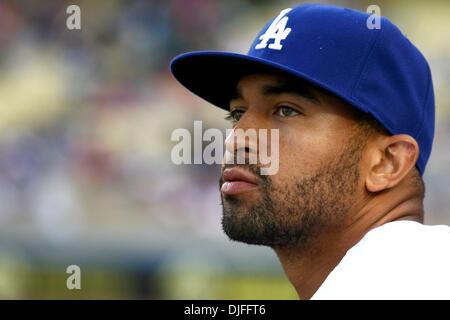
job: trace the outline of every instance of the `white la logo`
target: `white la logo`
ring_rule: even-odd
[[[269,49],[281,50],[283,46],[279,43],[283,40],[288,36],[291,31],[291,28],[286,28],[286,24],[288,20],[288,17],[284,17],[288,12],[292,10],[290,7],[286,9],[282,10],[263,35],[260,36],[259,39],[261,42],[255,46],[255,49],[262,49],[267,47],[267,43],[270,39],[274,39],[273,43],[269,44]]]

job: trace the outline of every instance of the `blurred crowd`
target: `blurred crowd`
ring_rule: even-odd
[[[159,223],[180,224],[186,223],[196,228],[210,229],[209,218],[219,212],[217,169],[194,170],[174,167],[170,161],[170,133],[176,127],[192,127],[192,119],[199,119],[202,111],[197,100],[184,101],[185,96],[169,74],[168,63],[176,53],[206,45],[214,45],[216,33],[211,25],[221,28],[228,10],[237,10],[241,4],[223,6],[216,1],[133,1],[80,2],[82,27],[79,31],[66,29],[66,9],[69,3],[50,1],[1,1],[0,6],[0,68],[0,198],[3,204],[0,208],[1,227],[11,232],[37,232],[46,237],[66,238],[79,237],[88,232],[118,228],[135,233],[134,227],[161,230]],[[212,210],[203,203],[214,203]]]
[[[174,128],[193,129],[193,120],[203,120],[203,127],[228,128],[224,113],[185,91],[170,75],[169,62],[178,53],[195,50],[224,50],[244,53],[263,24],[283,8],[298,3],[291,1],[145,0],[129,1],[74,1],[81,7],[81,30],[68,30],[66,25],[68,1],[42,1],[2,0],[0,7],[0,246],[13,239],[32,242],[45,241],[55,245],[83,243],[88,247],[96,241],[105,245],[139,247],[148,242],[160,250],[191,237],[226,242],[220,226],[219,167],[203,165],[177,166],[170,161],[170,152],[175,143],[169,139]],[[450,97],[447,88],[450,84],[450,43],[447,39],[449,6],[445,1],[427,7],[429,14],[424,14],[424,5],[417,1],[403,2],[409,9],[403,12],[400,5],[379,1],[384,14],[408,30],[408,36],[416,37],[430,63],[434,79],[437,108],[436,142],[425,177],[427,185],[426,223],[450,223],[449,201],[450,155]],[[368,4],[364,1],[340,1],[338,5],[351,7],[364,11]],[[436,34],[424,36],[423,28],[433,28]]]

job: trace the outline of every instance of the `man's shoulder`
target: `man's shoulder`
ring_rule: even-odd
[[[318,299],[338,299],[342,298],[361,299],[395,299],[450,298],[450,227],[445,225],[431,226],[412,221],[397,221],[385,224],[368,232],[355,246],[350,249],[341,261],[329,275],[313,298]]]
[[[413,221],[404,220],[387,223],[370,231],[352,248],[348,251],[348,255],[355,255],[355,259],[361,254],[379,255],[382,257],[389,254],[395,253],[396,255],[409,256],[414,259],[418,257],[422,254],[429,255],[436,255],[436,259],[440,256],[447,256],[450,248],[450,226],[444,225],[426,225]],[[447,249],[444,251],[439,251],[442,249]]]

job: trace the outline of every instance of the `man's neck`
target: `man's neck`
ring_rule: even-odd
[[[387,192],[365,200],[364,204],[355,214],[350,214],[348,220],[344,222],[340,228],[335,228],[324,231],[305,248],[299,252],[300,246],[287,248],[274,248],[277,255],[289,280],[294,286],[301,299],[310,299],[322,284],[330,273],[340,262],[348,250],[359,242],[367,232],[386,223],[401,220],[410,220],[423,222],[423,208],[421,199],[405,194],[401,195],[393,192]]]

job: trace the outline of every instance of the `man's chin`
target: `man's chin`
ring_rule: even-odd
[[[251,207],[248,202],[239,202],[239,204],[228,205],[224,202],[222,221],[222,227],[224,232],[230,240],[248,244],[272,246],[273,244],[273,238],[268,234],[267,224],[261,222],[257,215],[255,215],[255,211],[251,209]]]
[[[245,210],[245,207],[249,209],[254,206],[261,202],[261,193],[257,191],[260,189],[254,189],[254,190],[246,192],[235,194],[221,194],[222,199],[222,203],[225,209],[232,210]]]

